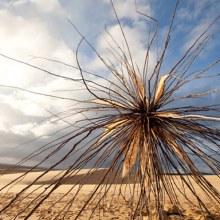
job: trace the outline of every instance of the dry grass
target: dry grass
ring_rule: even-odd
[[[209,30],[217,23],[218,17],[206,28],[174,66],[166,74],[162,74],[160,70],[169,44],[170,34],[175,17],[178,1],[176,2],[163,50],[152,72],[147,71],[150,57],[149,53],[157,35],[157,20],[146,15],[141,14],[155,24],[155,31],[149,34],[146,56],[142,72],[134,63],[126,37],[116,11],[112,3],[112,6],[126,46],[125,51],[118,45],[118,50],[112,53],[118,66],[116,66],[103,59],[91,44],[85,39],[77,28],[72,24],[82,37],[77,49],[76,58],[81,76],[81,81],[93,98],[81,102],[86,106],[75,110],[75,114],[100,113],[96,116],[90,117],[76,123],[83,125],[69,134],[46,145],[26,158],[22,162],[30,160],[37,155],[42,154],[48,148],[54,149],[52,153],[46,156],[36,167],[43,163],[71,142],[72,148],[59,161],[37,177],[23,189],[2,208],[1,213],[6,212],[15,204],[23,202],[28,189],[58,165],[76,153],[78,148],[84,149],[78,159],[71,164],[62,174],[51,183],[51,187],[46,188],[24,207],[18,213],[29,211],[24,219],[29,219],[59,187],[67,182],[71,176],[77,175],[78,170],[83,169],[89,162],[94,160],[92,170],[80,178],[63,197],[67,197],[77,185],[77,190],[58,214],[56,218],[62,215],[64,219],[81,190],[81,186],[85,184],[90,175],[103,165],[108,158],[112,158],[108,164],[108,168],[105,172],[97,185],[86,200],[82,203],[80,209],[74,219],[79,218],[90,202],[95,201],[94,211],[98,208],[112,186],[119,181],[120,186],[132,184],[129,209],[131,213],[130,218],[142,217],[144,213],[152,217],[150,206],[154,207],[157,219],[164,219],[165,198],[167,194],[169,202],[174,205],[181,216],[181,203],[177,195],[177,190],[189,203],[196,204],[204,215],[211,215],[212,211],[198,195],[198,190],[202,190],[208,200],[217,205],[220,203],[220,194],[202,174],[194,162],[193,158],[199,158],[216,174],[220,174],[220,162],[209,154],[219,155],[220,130],[212,124],[220,120],[218,116],[212,117],[219,114],[219,104],[204,106],[189,106],[186,101],[191,98],[202,97],[208,94],[219,92],[219,89],[206,91],[201,93],[177,97],[173,95],[185,85],[205,77],[205,73],[219,63],[220,60],[216,60],[204,69],[197,72],[188,71],[193,62],[208,42],[212,36]],[[86,42],[94,51],[103,63],[108,71],[113,75],[114,80],[104,79],[112,86],[108,87],[87,80],[78,58],[78,51],[82,42]],[[4,186],[1,190],[13,185],[30,172],[30,170],[20,176]],[[172,102],[177,106],[179,100],[186,100],[184,107],[173,107]],[[175,179],[170,173],[175,173],[179,175],[178,184]],[[100,190],[104,193],[97,200],[97,194]],[[26,63],[24,64],[42,70],[38,67]],[[101,76],[86,72],[102,79],[104,78]],[[197,190],[193,187],[195,181],[198,186]],[[34,190],[28,193],[35,195]],[[62,112],[58,115],[62,119]]]

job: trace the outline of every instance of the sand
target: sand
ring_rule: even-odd
[[[29,219],[35,220],[41,218],[39,219],[73,219],[76,217],[80,210],[100,181],[105,171],[104,169],[99,169],[93,173],[89,179],[83,185],[65,217],[63,218],[63,214],[59,216],[58,215],[65,206],[74,196],[78,191],[80,186],[76,183],[90,170],[81,170],[72,178],[63,185],[62,185],[54,192],[51,195],[36,211]],[[130,219],[130,192],[127,185],[114,184],[110,188],[107,195],[99,205],[95,212],[92,211],[97,202],[103,195],[103,193],[108,185],[104,184],[102,190],[98,191],[95,195],[94,201],[87,207],[83,211],[79,218],[83,220],[90,219],[91,214],[93,213],[91,219]],[[37,182],[30,188],[25,193],[23,196],[27,196],[27,198],[21,202],[18,202],[14,207],[9,209],[2,216],[0,213],[0,220],[14,219],[19,212],[19,210],[23,210],[16,219],[25,219],[29,209],[24,210],[29,203],[34,201],[35,198],[42,199],[45,194],[41,194],[46,190],[48,190],[55,185],[50,186],[54,180],[60,177],[60,171],[50,171],[49,173]],[[164,210],[165,219],[179,219],[194,220],[192,219],[200,220],[211,219],[208,215],[204,216],[198,207],[195,206],[186,201],[182,195],[178,192],[178,198],[180,199],[182,207],[181,214],[182,212],[182,217],[177,214],[176,207],[172,205],[167,200]],[[36,172],[31,172],[12,187],[7,187],[0,192],[0,208],[2,208],[8,201],[14,197],[37,177],[44,173],[41,171],[34,171]],[[220,220],[220,204],[214,205],[212,201],[209,201],[201,190],[198,189],[200,198],[205,202],[212,212],[215,220]],[[19,171],[13,173],[7,174],[0,177],[0,188],[6,186],[10,181],[23,174],[23,173]],[[215,188],[220,189],[220,178],[214,175],[207,175],[206,177]],[[73,190],[64,197],[63,197],[71,188]],[[197,184],[193,183],[193,185],[197,191]],[[175,176],[177,184],[179,177]],[[121,189],[123,196],[119,193]],[[190,192],[185,192],[190,196]],[[145,215],[143,219],[148,219]],[[132,190],[132,183],[130,186]],[[30,194],[33,190],[35,191]]]

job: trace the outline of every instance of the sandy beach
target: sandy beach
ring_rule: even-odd
[[[77,184],[82,177],[90,171],[88,170],[81,170],[71,178],[64,184],[60,186],[44,201],[43,205],[39,207],[29,219],[74,219],[79,213],[81,209],[96,188],[106,169],[101,169],[96,171],[81,185]],[[126,184],[113,184],[109,189],[107,184],[103,184],[94,194],[95,194],[94,198],[83,211],[80,215],[78,219],[130,219],[131,201],[130,196],[131,198],[133,184],[128,185]],[[29,203],[35,204],[42,199],[44,199],[45,192],[47,192],[54,186],[53,181],[61,176],[60,171],[51,171],[42,178],[34,183],[11,208],[7,210],[4,214],[0,215],[0,220],[17,219],[25,219],[31,208],[26,208]],[[1,190],[0,199],[0,208],[4,207],[7,203],[36,178],[41,175],[44,171],[37,171],[31,172],[14,185],[4,188],[10,181],[22,175],[25,172],[17,171],[0,176],[0,187],[5,189]],[[181,212],[182,216],[178,214],[175,206],[174,206],[167,200],[164,210],[165,219],[187,219],[185,220],[195,219],[199,220],[212,219],[211,217],[202,213],[199,207],[193,205],[184,199],[184,197],[177,189],[177,194],[182,206]],[[215,204],[200,190],[196,188],[198,184],[194,183],[193,186],[199,193],[200,198],[204,201],[212,212],[213,219],[220,220],[220,204]],[[213,175],[207,175],[206,177],[215,188],[220,189],[220,177]],[[108,190],[107,194],[102,200],[100,204],[96,207],[97,203],[104,194],[105,190]],[[175,180],[178,186],[178,176],[175,176]],[[149,219],[143,212],[144,219]],[[186,194],[190,195],[190,191],[189,193],[186,188]],[[64,211],[68,209],[68,212]]]

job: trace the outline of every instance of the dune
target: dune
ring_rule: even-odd
[[[91,194],[96,188],[106,171],[106,169],[99,169],[94,171],[88,179],[84,182],[82,186],[78,184],[81,179],[92,170],[86,169],[84,170],[77,171],[70,176],[69,180],[59,187],[51,195],[44,203],[34,214],[30,219],[39,219],[39,215],[43,217],[40,219],[54,219],[50,216],[56,216],[62,209],[74,196],[79,191],[78,196],[77,196],[68,213],[64,219],[73,219]],[[130,219],[130,207],[129,198],[131,194],[133,183],[129,185],[125,184],[121,185],[121,179],[119,179],[118,185],[116,182],[110,187],[106,196],[100,204],[98,210],[93,213],[92,219]],[[6,220],[16,216],[19,210],[21,210],[30,202],[39,195],[39,199],[44,195],[40,195],[45,189],[50,190],[54,185],[54,181],[60,177],[64,171],[57,171],[50,171],[25,192],[26,199],[9,210],[4,215],[0,215],[0,220]],[[23,189],[33,182],[33,180],[40,176],[45,171],[35,171],[29,173],[18,181],[13,187],[7,187],[1,191],[0,198],[0,207],[2,207],[11,199],[15,196]],[[209,216],[204,216],[198,207],[191,204],[185,200],[184,196],[180,194],[177,189],[178,198],[180,199],[182,207],[181,214],[182,212],[182,219],[194,219],[200,220],[211,219]],[[83,212],[78,219],[88,219],[91,214],[94,207],[100,197],[105,191],[108,186],[108,182],[104,182],[99,191],[97,191],[94,201]],[[214,219],[220,220],[220,204],[217,208],[198,187],[194,181],[193,186],[198,193],[200,197],[214,213]],[[25,173],[20,170],[15,170],[13,174],[12,172],[0,176],[0,188],[4,187],[14,179]],[[167,219],[181,219],[177,212],[176,208],[167,200],[164,210]],[[207,178],[214,187],[218,189],[220,188],[220,180],[219,176],[213,175],[206,175],[205,178]],[[21,212],[18,219],[24,219],[28,212],[28,209]],[[176,174],[175,176],[175,180],[178,185],[179,178]],[[61,199],[70,189],[72,191],[62,199]],[[186,190],[187,195],[193,197],[190,192]],[[118,196],[120,191],[124,192],[123,196]],[[110,180],[112,180],[113,176],[109,176]],[[195,201],[194,197],[191,201]],[[147,219],[146,215],[143,219]]]

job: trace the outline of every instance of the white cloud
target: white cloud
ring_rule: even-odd
[[[45,114],[45,110],[42,108],[40,104],[43,103],[40,101],[36,102],[38,101],[33,102],[33,100],[26,98],[25,99],[22,93],[19,94],[21,95],[15,95],[17,94],[12,95],[8,95],[2,96],[2,102],[7,104],[15,109],[19,110],[24,114],[28,116],[42,116]]]
[[[4,133],[8,131],[6,130],[8,130],[2,122],[0,122],[0,132],[4,132]]]
[[[44,1],[36,1],[15,1],[8,3],[1,4],[0,15],[0,53],[7,55],[13,58],[19,59],[29,63],[46,69],[57,74],[64,75],[73,75],[73,72],[63,66],[37,59],[31,60],[32,56],[39,56],[62,60],[69,63],[74,64],[74,52],[68,43],[74,40],[70,38],[62,38],[65,33],[58,33],[59,28],[69,27],[67,20],[69,13],[62,8],[59,1],[47,1],[46,5]],[[10,89],[5,89],[1,88],[1,115],[5,115],[0,120],[1,151],[10,148],[28,140],[30,140],[39,135],[54,132],[60,125],[52,126],[46,120],[42,126],[32,127],[43,118],[46,118],[49,114],[46,110],[57,112],[61,110],[70,103],[66,101],[58,101],[54,99]],[[1,57],[0,60],[0,84],[10,85],[32,90],[38,92],[53,93],[52,90],[59,89],[65,89],[69,83],[56,77],[54,77],[40,71]],[[13,158],[13,152],[11,152],[11,158]],[[70,31],[66,28],[66,32]],[[8,138],[4,137],[7,134]],[[33,149],[31,146],[29,149]]]
[[[47,0],[47,1],[46,5],[44,0],[32,0],[33,4],[35,4],[38,8],[40,10],[48,12],[52,11],[53,13],[56,10],[63,9],[60,6],[60,5],[59,1],[55,0]]]
[[[217,0],[213,0],[209,1],[188,1],[184,2],[183,7],[179,8],[177,12],[177,21],[178,25],[176,31],[175,29],[176,34],[178,32],[184,34],[183,36],[182,36],[185,41],[185,42],[182,46],[182,51],[186,51],[195,41],[208,27],[214,20],[218,16],[220,8],[220,3],[219,5]],[[207,36],[207,34],[213,33],[218,28],[216,28],[218,24],[215,24],[208,32],[208,33],[204,35]]]
[[[214,13],[209,13],[211,12],[215,12],[217,11],[219,7],[218,0],[211,0],[209,1],[186,1],[181,4],[182,7],[178,8],[177,14],[177,18],[182,19],[184,19],[185,22],[189,20],[194,20],[199,19],[200,15],[203,19],[204,18],[211,15],[217,15]]]
[[[11,14],[10,8],[7,10],[0,10],[0,43],[1,53],[27,62],[34,56],[50,57],[54,59],[62,59],[68,62],[73,60],[74,54],[65,42],[53,35],[53,31],[48,27],[49,23],[39,19],[40,15],[39,13],[33,14],[31,18],[25,13],[22,15]],[[6,59],[1,57],[0,61],[1,63],[0,69],[1,79],[1,84],[14,85],[27,88],[31,85],[35,85],[44,80],[48,78],[45,74],[33,69],[28,68],[27,66],[12,62]],[[50,71],[55,71],[51,63],[48,63],[43,66],[43,68],[50,68]],[[35,60],[30,63],[41,64]],[[36,7],[33,3],[32,8]],[[21,8],[21,2],[19,6]],[[11,8],[14,10],[16,8]]]
[[[132,21],[136,21],[140,19],[142,17],[136,11],[135,1],[131,0],[123,1],[125,0],[115,0],[117,1],[113,1],[114,6],[116,10],[117,14],[120,19],[126,18],[127,19],[131,19]],[[142,13],[146,14],[150,16],[153,16],[153,12],[150,7],[149,2],[149,1],[142,0],[138,0],[137,2],[136,0],[137,5],[137,9]],[[110,1],[106,0],[104,1],[108,2]]]
[[[34,124],[30,123],[25,123],[27,124],[21,124],[12,126],[10,130],[12,130],[10,131],[17,135],[26,136],[30,133],[32,128],[33,128]]]
[[[134,21],[133,19],[134,25],[130,25],[126,22],[121,23],[123,31],[126,37],[127,42],[130,49],[128,49],[124,38],[121,30],[117,22],[107,28],[108,33],[104,32],[98,39],[97,43],[96,48],[99,53],[108,63],[108,59],[117,66],[117,61],[116,63],[115,55],[119,61],[122,55],[121,49],[125,53],[129,61],[129,50],[132,56],[133,61],[134,65],[139,67],[141,72],[144,65],[145,56],[146,56],[147,39],[149,28],[146,22],[142,20],[140,15],[137,14],[135,10],[134,10],[136,17],[132,16],[129,12],[130,17],[137,19]],[[150,53],[149,71],[152,71],[154,65],[156,61],[156,48],[151,49]],[[98,57],[89,63],[89,68],[93,69],[97,68],[98,69],[104,66]],[[133,8],[132,5],[127,2],[120,5],[121,9],[125,3],[129,7]],[[122,17],[125,16],[125,11],[124,14],[121,11]]]

